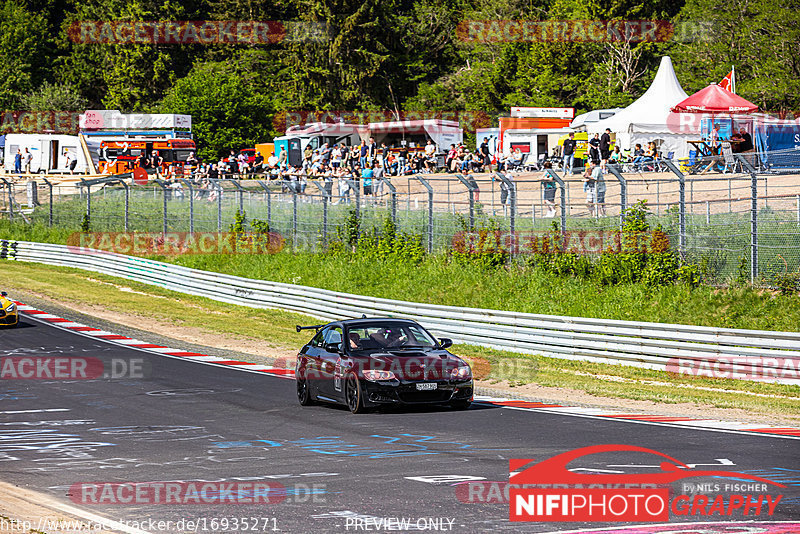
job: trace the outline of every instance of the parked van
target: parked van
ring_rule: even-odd
[[[20,150],[24,157],[27,148],[32,155],[31,166],[31,173],[70,173],[68,161],[75,162],[73,172],[81,174],[86,173],[88,168],[85,156],[78,136],[59,134],[7,134],[5,139],[4,160],[4,170],[10,173],[14,171],[16,151]],[[25,168],[23,158],[23,173]]]

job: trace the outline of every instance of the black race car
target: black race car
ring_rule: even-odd
[[[301,405],[305,406],[319,401],[344,404],[355,414],[373,407],[392,404],[408,405],[429,404],[448,405],[456,409],[465,409],[470,406],[473,395],[473,380],[471,368],[466,362],[445,350],[453,344],[451,340],[443,338],[438,341],[420,325],[412,320],[386,318],[365,318],[337,321],[324,325],[297,327],[298,332],[304,329],[316,329],[316,335],[303,347],[297,357],[296,366],[297,395]]]

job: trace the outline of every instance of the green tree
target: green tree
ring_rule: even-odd
[[[0,66],[0,108],[11,109],[18,105],[20,97],[44,81],[50,67],[51,58],[48,51],[50,44],[46,21],[40,14],[29,11],[19,1],[5,0],[0,6]]]
[[[158,112],[188,114],[192,116],[192,129],[198,144],[198,151],[201,158],[212,162],[232,149],[238,149],[268,140],[273,136],[272,121],[274,108],[269,91],[264,91],[257,78],[250,78],[254,73],[241,72],[245,67],[254,65],[254,58],[248,57],[241,66],[227,62],[197,63],[189,74],[175,83],[158,107]]]
[[[86,111],[88,102],[78,90],[72,86],[65,84],[53,84],[49,82],[45,82],[34,91],[22,96],[20,100],[22,108],[29,111]]]
[[[677,20],[682,30],[678,37],[683,41],[675,46],[676,69],[688,78],[687,91],[696,91],[712,83],[718,83],[735,65],[737,93],[766,110],[775,111],[797,110],[800,104],[800,12],[796,2],[783,3],[770,0],[751,0],[743,2],[726,2],[722,0],[688,0]]]

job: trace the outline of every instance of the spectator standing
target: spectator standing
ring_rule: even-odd
[[[158,151],[153,151],[151,155],[151,165],[155,168],[155,172],[156,178],[160,178],[162,174],[162,166],[164,162],[163,157],[161,157]]]
[[[387,168],[389,167],[384,167],[375,165],[373,173],[373,196],[379,197],[383,195],[383,191],[384,183],[381,178],[388,175]]]
[[[370,137],[368,147],[368,155],[369,161],[370,167],[378,155],[378,146],[374,139],[375,138]]]
[[[600,138],[600,143],[599,145],[601,157],[601,165],[603,169],[607,163],[611,153],[610,147],[611,147],[611,129],[607,127],[605,131]]]
[[[555,180],[547,170],[552,168],[552,163],[548,161],[544,163],[544,172],[542,182],[543,192],[545,203],[547,207],[547,211],[544,217],[549,218],[555,217],[556,211],[555,197],[556,189],[556,184]]]
[[[590,216],[594,215],[595,209],[595,204],[597,200],[596,189],[596,183],[593,175],[593,171],[599,164],[599,162],[592,161],[589,167],[584,174],[584,184],[583,189],[586,194],[586,203]]]
[[[263,170],[264,157],[263,156],[260,152],[257,152],[254,161],[253,168],[253,172],[256,173],[261,173]]]
[[[374,175],[374,171],[372,166],[363,168],[361,176],[362,177],[363,191],[365,196],[372,196],[372,184]]]
[[[408,158],[409,152],[407,146],[402,146],[398,154],[399,171],[399,175],[403,175],[407,174],[408,166]]]
[[[381,142],[381,166],[384,172],[388,174],[388,160],[390,151],[388,147],[385,142]]]
[[[19,148],[17,151],[14,158],[14,172],[17,174],[21,174],[22,170],[22,154]]]
[[[590,160],[593,163],[600,163],[601,159],[600,150],[600,143],[599,134],[595,133],[592,139],[588,142],[589,146],[589,150]]]
[[[65,166],[66,168],[70,170],[70,174],[73,174],[72,165],[72,158],[70,154],[69,150],[65,149],[64,152],[64,156],[66,161]]]
[[[480,153],[482,158],[482,162],[484,169],[488,168],[488,172],[492,172],[491,156],[490,153],[488,139],[486,136],[480,146]]]
[[[366,170],[367,166],[367,160],[369,156],[370,149],[365,140],[362,140],[359,151],[359,163],[361,168]]]
[[[26,175],[31,173],[32,155],[27,147],[26,147],[23,161]]]
[[[574,152],[576,147],[575,134],[571,132],[563,144],[563,166],[562,171],[565,176],[572,173],[573,165],[574,167]]]
[[[436,147],[431,138],[427,143],[425,148],[425,152],[426,160],[425,165],[428,171],[431,172],[436,169]]]
[[[331,151],[330,159],[331,163],[331,167],[335,170],[339,169],[341,165],[343,156],[342,151],[339,145],[335,145]]]

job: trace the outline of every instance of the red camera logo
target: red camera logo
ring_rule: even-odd
[[[770,485],[785,488],[784,485],[757,476],[731,471],[693,469],[678,460],[654,450],[636,446],[622,445],[599,445],[577,449],[531,465],[533,460],[511,460],[509,482],[510,520],[520,522],[580,521],[585,522],[651,522],[668,520],[670,512],[676,515],[711,515],[731,516],[738,512],[748,515],[760,515],[762,507],[766,503],[768,515],[772,516],[783,495],[736,493],[726,496],[721,494],[712,500],[706,495],[677,495],[671,502],[669,484],[686,478],[703,477],[719,477],[741,479],[758,482],[763,484],[728,484],[725,489],[764,490]],[[571,471],[565,466],[581,457],[594,454],[621,451],[653,454],[662,458],[659,473],[624,474],[597,474]]]

